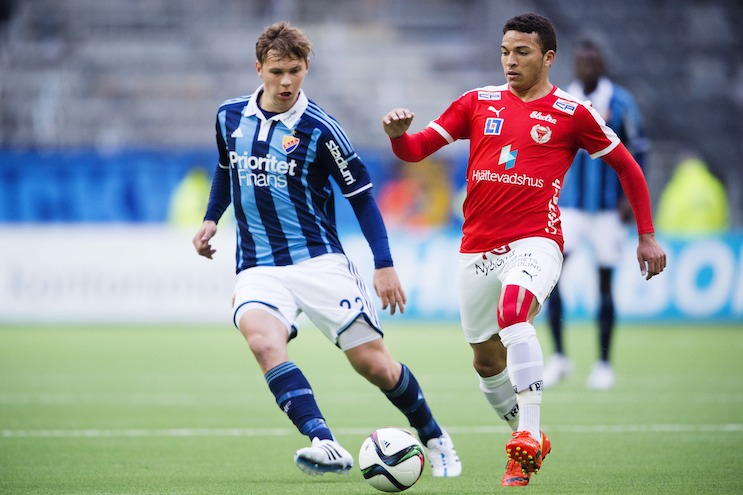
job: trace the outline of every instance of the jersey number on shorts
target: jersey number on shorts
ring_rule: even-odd
[[[341,300],[339,305],[346,308],[350,310],[352,308],[352,304],[348,299],[345,299]],[[364,311],[364,305],[362,300],[360,297],[356,297],[354,301],[355,302],[359,305],[361,311]]]

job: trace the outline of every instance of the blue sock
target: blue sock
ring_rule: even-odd
[[[383,391],[387,397],[407,418],[411,427],[416,429],[420,438],[424,445],[429,439],[440,437],[442,432],[438,424],[435,420],[425,399],[422,391],[412,372],[403,364],[400,378],[394,389],[389,391]]]
[[[326,424],[324,419],[317,405],[310,385],[299,368],[292,361],[287,361],[271,369],[265,374],[265,378],[271,391],[276,398],[277,404],[288,416],[300,432],[312,439],[316,437],[320,439],[333,439],[333,436]]]

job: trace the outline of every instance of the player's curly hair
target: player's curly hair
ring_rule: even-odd
[[[305,33],[299,29],[293,26],[287,21],[282,21],[268,26],[264,30],[259,37],[256,43],[256,58],[261,64],[265,62],[269,55],[279,59],[287,57],[307,61],[312,48],[311,42]]]
[[[505,24],[503,30],[504,35],[508,31],[516,31],[524,33],[536,33],[543,54],[550,50],[557,51],[557,39],[555,30],[551,21],[547,18],[538,14],[532,13],[527,13],[510,18]]]

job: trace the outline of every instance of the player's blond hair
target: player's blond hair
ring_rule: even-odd
[[[267,26],[259,37],[256,43],[256,58],[261,64],[265,62],[269,56],[272,58],[281,59],[287,57],[307,61],[312,48],[311,42],[305,33],[299,29],[293,26],[287,21],[283,21]]]

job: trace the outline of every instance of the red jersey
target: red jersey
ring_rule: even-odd
[[[563,243],[558,204],[558,200],[565,174],[579,148],[584,148],[595,158],[609,154],[621,141],[593,108],[556,87],[547,96],[526,103],[511,93],[507,84],[471,90],[452,103],[444,113],[428,125],[450,143],[458,139],[470,139],[470,154],[467,169],[467,193],[464,205],[464,219],[461,251],[467,253],[488,251],[518,239],[537,236],[553,239],[562,249]]]

